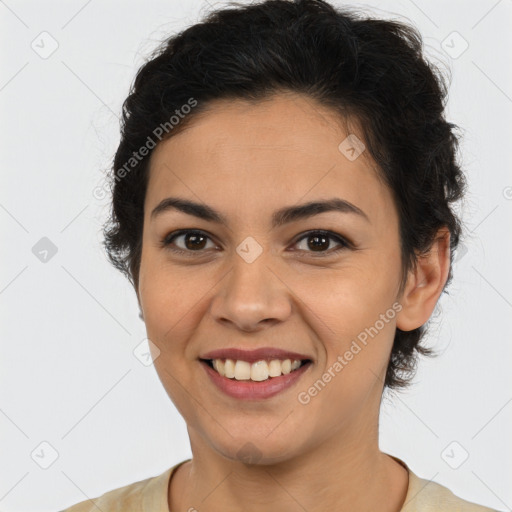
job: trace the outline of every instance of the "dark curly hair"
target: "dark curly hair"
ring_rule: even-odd
[[[436,66],[426,60],[422,53],[422,39],[417,29],[402,22],[370,18],[349,8],[336,8],[322,0],[268,0],[249,4],[231,2],[230,6],[210,13],[200,22],[165,40],[139,70],[123,106],[121,139],[107,178],[112,194],[110,217],[104,227],[104,244],[110,262],[126,276],[137,291],[141,258],[144,208],[151,148],[156,144],[152,134],[162,141],[176,134],[216,99],[240,99],[256,102],[283,91],[301,93],[338,113],[341,120],[354,119],[358,121],[366,147],[377,164],[379,175],[390,188],[398,210],[402,266],[401,292],[405,286],[408,272],[415,268],[418,256],[429,251],[439,227],[447,227],[451,233],[450,262],[459,243],[462,223],[449,205],[462,197],[466,186],[465,178],[456,160],[458,138],[453,131],[459,127],[446,121],[443,113],[448,92],[445,78]],[[396,330],[384,384],[389,390],[407,387],[415,372],[418,354],[433,356],[435,351],[420,344],[426,330],[426,324],[410,331]],[[453,278],[451,265],[445,288]],[[134,159],[136,152],[146,156]]]

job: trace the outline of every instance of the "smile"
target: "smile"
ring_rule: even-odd
[[[201,363],[213,383],[224,393],[232,397],[242,399],[263,399],[272,397],[296,383],[312,364],[312,360],[283,360],[273,359],[269,361],[262,360],[251,363],[241,360],[223,359],[205,360],[201,359]]]
[[[211,367],[217,371],[220,375],[231,379],[242,380],[250,380],[258,382],[288,374],[297,369],[307,361],[284,359],[286,360],[273,359],[268,361],[262,360],[252,363],[243,360],[221,359],[208,360]]]

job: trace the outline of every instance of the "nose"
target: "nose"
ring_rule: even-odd
[[[216,294],[212,299],[210,311],[216,321],[244,332],[258,331],[271,326],[285,321],[290,316],[292,309],[292,301],[289,289],[279,276],[269,259],[264,252],[255,260],[249,263],[237,254],[233,257],[233,266],[221,281]]]

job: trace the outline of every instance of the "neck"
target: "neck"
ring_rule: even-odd
[[[295,512],[301,509],[311,512],[320,512],[339,509],[365,511],[399,512],[407,494],[408,474],[405,468],[378,448],[378,429],[375,422],[368,421],[363,425],[358,421],[349,432],[346,425],[309,450],[302,450],[299,455],[275,464],[248,464],[224,457],[212,449],[196,431],[189,429],[193,456],[192,460],[180,466],[171,480],[169,491],[170,511],[197,509],[206,512],[219,512],[229,510],[243,510],[249,512],[262,512],[268,510],[270,506],[283,512]]]

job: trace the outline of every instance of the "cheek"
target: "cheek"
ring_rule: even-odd
[[[325,418],[327,424],[340,426],[353,415],[362,410],[373,390],[382,386],[385,372],[394,338],[396,310],[392,308],[392,300],[375,287],[362,289],[345,281],[337,287],[332,285],[328,295],[316,294],[314,287],[309,287],[308,305],[315,313],[309,315],[313,334],[319,337],[319,350],[323,352],[316,371],[303,391],[311,401],[312,408]]]
[[[318,272],[308,274],[304,273],[294,279],[291,274],[287,278],[294,295],[312,312],[317,319],[317,323],[324,325],[321,331],[326,333],[328,338],[333,338],[345,339],[349,336],[357,335],[359,331],[374,324],[381,314],[385,313],[391,306],[394,299],[393,291],[398,278],[391,269],[386,272],[376,264],[369,261],[361,261],[356,264],[346,265],[342,268],[332,269],[323,269]]]
[[[141,288],[143,297],[145,325],[148,337],[160,351],[159,356],[154,362],[155,368],[173,402],[181,403],[179,396],[171,396],[179,392],[182,386],[186,389],[190,389],[196,376],[192,373],[200,368],[197,360],[198,350],[195,340],[199,338],[200,326],[208,316],[209,297],[220,277],[207,277],[206,273],[192,268],[179,268],[175,265],[171,268],[158,264],[150,268],[149,264],[144,274]]]
[[[377,264],[373,266],[369,264],[347,267],[324,276],[320,274],[315,277],[303,277],[291,287],[296,295],[304,302],[300,314],[309,325],[314,336],[318,338],[319,360],[319,370],[322,374],[321,379],[333,383],[326,385],[331,389],[324,394],[325,399],[332,393],[332,399],[347,404],[359,399],[373,387],[387,365],[394,337],[396,311],[393,307],[394,296],[392,292],[395,277],[392,272],[385,273]]]
[[[139,290],[145,311],[145,316],[151,325],[163,325],[167,323],[177,322],[176,318],[184,317],[189,302],[194,300],[194,296],[199,297],[202,292],[200,283],[197,277],[198,271],[193,268],[187,268],[183,266],[173,265],[166,258],[164,250],[148,248],[142,255]]]
[[[154,366],[158,376],[167,394],[180,413],[191,424],[195,424],[195,401],[190,398],[194,385],[194,381],[200,368],[190,342],[197,330],[201,315],[205,313],[200,311],[202,297],[205,290],[205,282],[183,277],[179,271],[170,272],[161,268],[157,271],[146,272],[142,284],[145,324],[148,337],[155,346],[154,351],[158,356],[154,358]]]

